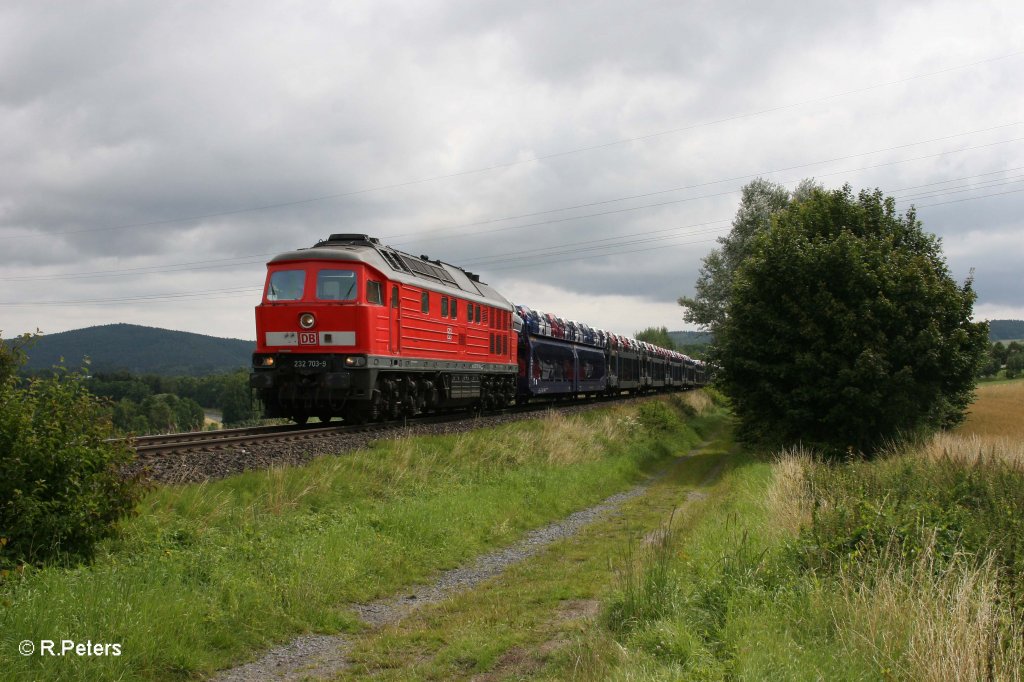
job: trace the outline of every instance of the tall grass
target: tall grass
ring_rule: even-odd
[[[669,399],[678,406],[686,406],[694,415],[702,416],[714,410],[716,406],[716,397],[711,390],[703,390],[699,391],[689,391],[682,393],[673,394]]]
[[[994,435],[986,433],[947,433],[938,434],[928,441],[911,452],[913,456],[922,457],[934,462],[950,459],[966,464],[989,460],[1020,467],[1024,466],[1024,437],[1019,438],[1006,435]]]
[[[776,532],[789,536],[796,535],[801,529],[811,525],[814,502],[807,479],[807,470],[813,464],[814,452],[800,446],[781,451],[774,459],[772,480],[765,493],[765,503],[767,515],[771,520],[770,528]]]
[[[835,592],[838,598],[834,608],[836,632],[846,651],[857,652],[878,662],[881,669],[896,672],[907,679],[940,682],[947,680],[1019,680],[1024,670],[1024,628],[1019,617],[1002,597],[996,568],[991,558],[976,562],[959,558],[950,562],[936,555],[931,543],[911,563],[898,554],[890,561],[879,561],[867,577],[861,572],[840,575]]]
[[[625,554],[616,571],[619,590],[603,614],[603,621],[615,632],[621,634],[628,633],[646,621],[655,620],[674,610],[678,589],[672,575],[675,545],[671,516],[666,524],[647,536],[646,540],[639,546],[632,540],[627,544]]]

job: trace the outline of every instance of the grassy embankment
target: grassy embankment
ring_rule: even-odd
[[[674,397],[637,405],[617,406],[569,418],[560,415],[452,436],[384,441],[365,451],[317,460],[306,467],[254,472],[206,484],[157,488],[144,500],[139,516],[124,524],[121,539],[103,546],[94,564],[71,569],[49,568],[6,577],[0,584],[0,670],[5,679],[184,679],[250,658],[268,646],[303,632],[354,632],[360,628],[348,605],[393,593],[489,549],[509,544],[526,532],[643,480],[723,424],[720,410],[698,417],[687,401]],[[19,641],[43,639],[122,643],[121,657],[23,657],[17,654]]]
[[[714,491],[716,509],[692,528],[675,530],[667,540],[628,561],[617,592],[604,601],[600,625],[583,630],[571,655],[551,658],[544,674],[556,678],[644,680],[649,679],[793,679],[1020,680],[1024,671],[1024,382],[983,387],[964,427],[913,447],[904,447],[874,461],[826,465],[797,450],[770,461],[743,460]]]
[[[536,676],[554,679],[601,679],[619,648],[604,628],[594,625],[594,618],[615,588],[623,556],[640,554],[664,537],[659,527],[672,515],[675,532],[689,532],[708,513],[714,513],[716,502],[732,483],[719,483],[725,471],[751,461],[736,454],[727,429],[721,429],[707,443],[672,461],[642,495],[627,501],[615,512],[592,522],[571,538],[556,543],[477,588],[413,612],[396,625],[354,636],[349,665],[336,679],[415,680],[479,680],[520,679]],[[678,427],[675,418],[668,414],[659,427],[670,433]]]

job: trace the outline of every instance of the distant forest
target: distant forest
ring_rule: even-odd
[[[1024,339],[1024,320],[991,320],[989,323],[989,341],[995,341],[1020,340]]]
[[[185,332],[126,324],[112,324],[44,335],[26,348],[28,360],[24,370],[28,372],[44,371],[61,364],[72,369],[84,367],[83,358],[89,358],[89,372],[127,371],[135,375],[150,374],[166,376],[201,376],[226,372],[249,367],[255,343],[251,341],[221,338]]]
[[[1005,320],[989,320],[989,341],[1024,340],[1024,320]],[[677,347],[711,344],[714,339],[712,334],[706,332],[692,331],[672,331],[667,333]]]
[[[671,331],[667,333],[677,349],[681,348],[693,346],[707,345],[712,343],[714,338],[712,334],[708,332],[694,331]]]

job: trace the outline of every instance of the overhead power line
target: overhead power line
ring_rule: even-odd
[[[168,300],[195,299],[212,299],[245,295],[249,296],[256,292],[262,292],[262,287],[238,287],[232,288],[178,292],[163,294],[143,295],[122,297],[56,301],[24,301],[0,303],[4,307],[66,306],[143,302],[147,303]]]
[[[441,229],[457,229],[468,226],[489,224],[527,217],[544,215],[581,208],[603,205],[750,178],[857,157],[984,132],[1021,124],[1016,122],[989,128],[950,135],[898,146],[802,164],[798,166],[700,183],[684,186],[530,213],[491,219]],[[258,259],[270,257],[275,253],[248,254],[227,258],[134,268],[45,275],[35,275],[0,277],[0,281],[41,281],[63,279],[118,277],[139,273],[151,274],[163,272],[188,271],[221,267],[214,265],[207,268],[193,266],[205,263],[222,263],[233,260],[240,261],[236,265],[260,264],[261,260],[242,260],[251,258]],[[739,190],[730,191],[639,206],[608,212],[587,214],[480,232],[486,234],[497,231],[526,228],[656,207],[733,194]],[[1005,140],[856,168],[816,174],[817,178],[834,176],[980,149],[996,145],[1022,141],[1024,137]],[[978,175],[951,179],[920,186],[924,187],[1019,170],[1024,167],[1015,167]],[[781,182],[781,184],[795,184],[796,180]],[[396,237],[392,235],[381,238],[387,241]],[[897,192],[915,188],[901,188]],[[425,241],[438,238],[428,237]]]
[[[814,161],[792,166],[669,188],[660,190],[544,210],[438,228],[430,232],[449,231],[538,216],[644,198],[731,182],[845,160],[957,138],[1021,125],[1022,121],[1016,121],[986,128],[963,132],[849,155]],[[387,240],[413,236],[420,237],[418,241],[427,241],[447,237],[431,236],[421,237],[422,233],[401,233],[386,236]],[[992,143],[1000,144],[1024,139],[1024,137]],[[664,204],[654,204],[651,206],[659,206]],[[485,233],[489,231],[479,231]]]
[[[730,221],[729,217],[720,219],[687,225],[633,233],[591,240],[576,241],[519,251],[505,252],[501,254],[471,259],[460,260],[458,264],[476,266],[480,264],[485,264],[489,261],[502,261],[508,257],[526,254],[544,254],[550,250],[565,247],[575,247],[588,244],[594,244],[606,242],[619,243],[621,239],[676,231],[689,228],[704,227]]]
[[[208,263],[226,263],[237,260],[227,266],[263,263],[262,259],[274,256],[276,252],[257,254],[247,254],[221,259],[211,259],[124,269],[49,274],[45,275],[19,276],[0,278],[0,281],[32,281],[131,275],[138,273],[150,274],[154,273],[188,271],[207,268],[185,266],[196,266]],[[893,196],[905,191],[964,181],[1017,171],[1024,170],[1024,166],[1019,166],[967,176],[962,176],[924,184],[900,188],[890,191]],[[616,236],[604,239],[574,242],[555,246],[563,246],[593,243],[623,238],[705,225],[730,219],[724,218],[715,221]],[[470,265],[503,257],[499,255],[475,258],[461,259],[460,264]],[[850,173],[874,167],[870,166],[856,169],[847,169],[834,174]],[[790,180],[779,183],[783,185],[794,185],[800,180]],[[542,248],[512,253],[529,253],[547,250]],[[257,258],[262,260],[247,261],[249,258]],[[826,177],[831,174],[823,174],[815,177]],[[210,268],[221,267],[212,264]]]
[[[1024,190],[1024,188],[1021,189],[1013,190],[974,197],[970,197],[959,199],[915,206],[918,209],[963,202],[1008,195],[1018,193]]]
[[[992,181],[982,184],[958,186],[895,197],[897,201],[917,201],[926,200],[946,195],[990,189],[1003,186],[1015,184],[1024,181],[1024,175],[1019,177],[1005,180],[1000,182]]]
[[[659,250],[675,246],[683,246],[716,241],[717,238],[710,238],[684,242],[675,244],[618,251],[614,253],[582,256],[578,256],[570,258],[560,258],[553,260],[528,262],[530,263],[490,269],[494,271],[530,269],[536,267],[589,259],[601,257],[614,256],[619,256],[627,254]]]
[[[524,269],[560,263],[601,257],[618,256],[626,254],[644,252],[678,246],[714,241],[713,239],[698,240],[638,249],[616,250],[612,252],[565,258],[546,259],[542,256],[526,259],[521,258],[501,259],[495,262],[499,264],[511,261],[528,260],[527,265],[507,265],[503,267],[497,267],[483,266],[489,271],[498,271],[514,269]],[[918,208],[926,208],[932,206],[976,200],[999,196],[1024,191],[1023,189],[989,194],[950,201],[918,206]],[[653,240],[638,240],[634,243],[640,243]],[[563,253],[573,253],[579,251],[569,250]],[[669,239],[675,237],[663,237],[658,239]],[[692,234],[698,234],[702,230]]]
[[[726,191],[624,208],[553,219],[491,229],[470,231],[456,235],[448,235],[444,237],[430,237],[416,240],[416,243],[433,241],[459,236],[463,237],[484,235],[493,233],[561,223],[590,218],[626,213],[651,208],[657,208],[704,199],[720,197],[738,193],[740,188]],[[833,175],[894,165],[970,151],[1001,144],[1024,141],[1022,137],[926,155],[876,164],[855,169],[820,174],[815,177],[827,177]],[[877,150],[870,152],[803,164],[701,184],[700,186],[753,178],[840,160],[873,154],[889,150]],[[382,238],[390,240],[392,236]],[[929,141],[915,143],[923,144]]]
[[[73,307],[79,305],[93,305],[140,302],[162,302],[182,300],[235,298],[261,292],[263,287],[239,287],[231,288],[112,298],[59,301],[24,301],[0,303],[0,307],[29,307],[42,306]],[[715,241],[715,237],[633,249],[620,249],[621,244],[608,245],[600,249],[616,248],[614,252],[555,258],[515,256],[484,265],[490,271],[518,270],[589,259],[646,252]],[[1021,189],[917,206],[919,208],[983,199],[1021,192]],[[632,241],[625,244],[676,239],[716,230],[699,230],[692,233]],[[596,249],[565,249],[548,255],[564,256]],[[693,225],[693,227],[728,222],[728,217],[719,220]],[[503,263],[504,267],[491,267]],[[897,200],[902,203],[906,200]]]
[[[852,89],[753,111],[687,125],[647,134],[600,143],[467,170],[353,190],[201,214],[111,226],[88,228],[51,233],[8,236],[7,240],[14,240],[141,228],[187,222],[288,207],[350,197],[375,192],[412,186],[436,181],[485,173],[497,170],[628,144],[758,116],[906,83],[915,80],[932,77],[1024,55],[1024,50],[994,57]]]
[[[224,268],[263,263],[265,258],[276,255],[276,253],[268,254],[253,254],[221,259],[206,260],[131,268],[57,274],[0,277],[0,281],[40,281],[114,277],[144,275],[178,272],[188,272],[196,270]],[[259,258],[259,260],[241,260],[249,258]]]

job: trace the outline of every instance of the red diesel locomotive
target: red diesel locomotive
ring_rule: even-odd
[[[256,308],[257,343],[250,383],[263,403],[267,417],[286,417],[303,424],[312,415],[324,422],[338,415],[358,421],[415,414],[424,410],[463,406],[498,407],[516,398],[517,351],[512,304],[470,272],[423,256],[417,258],[386,246],[364,234],[336,234],[312,247],[278,255],[270,261],[262,302]]]
[[[303,424],[312,415],[326,422],[337,415],[356,422],[459,407],[490,409],[533,399],[554,399],[694,388],[707,382],[706,365],[679,353],[512,304],[473,274],[455,266],[395,250],[364,234],[336,234],[310,248],[282,254],[270,260],[262,304],[256,307],[257,343],[249,385],[257,391],[268,417],[286,417]]]

